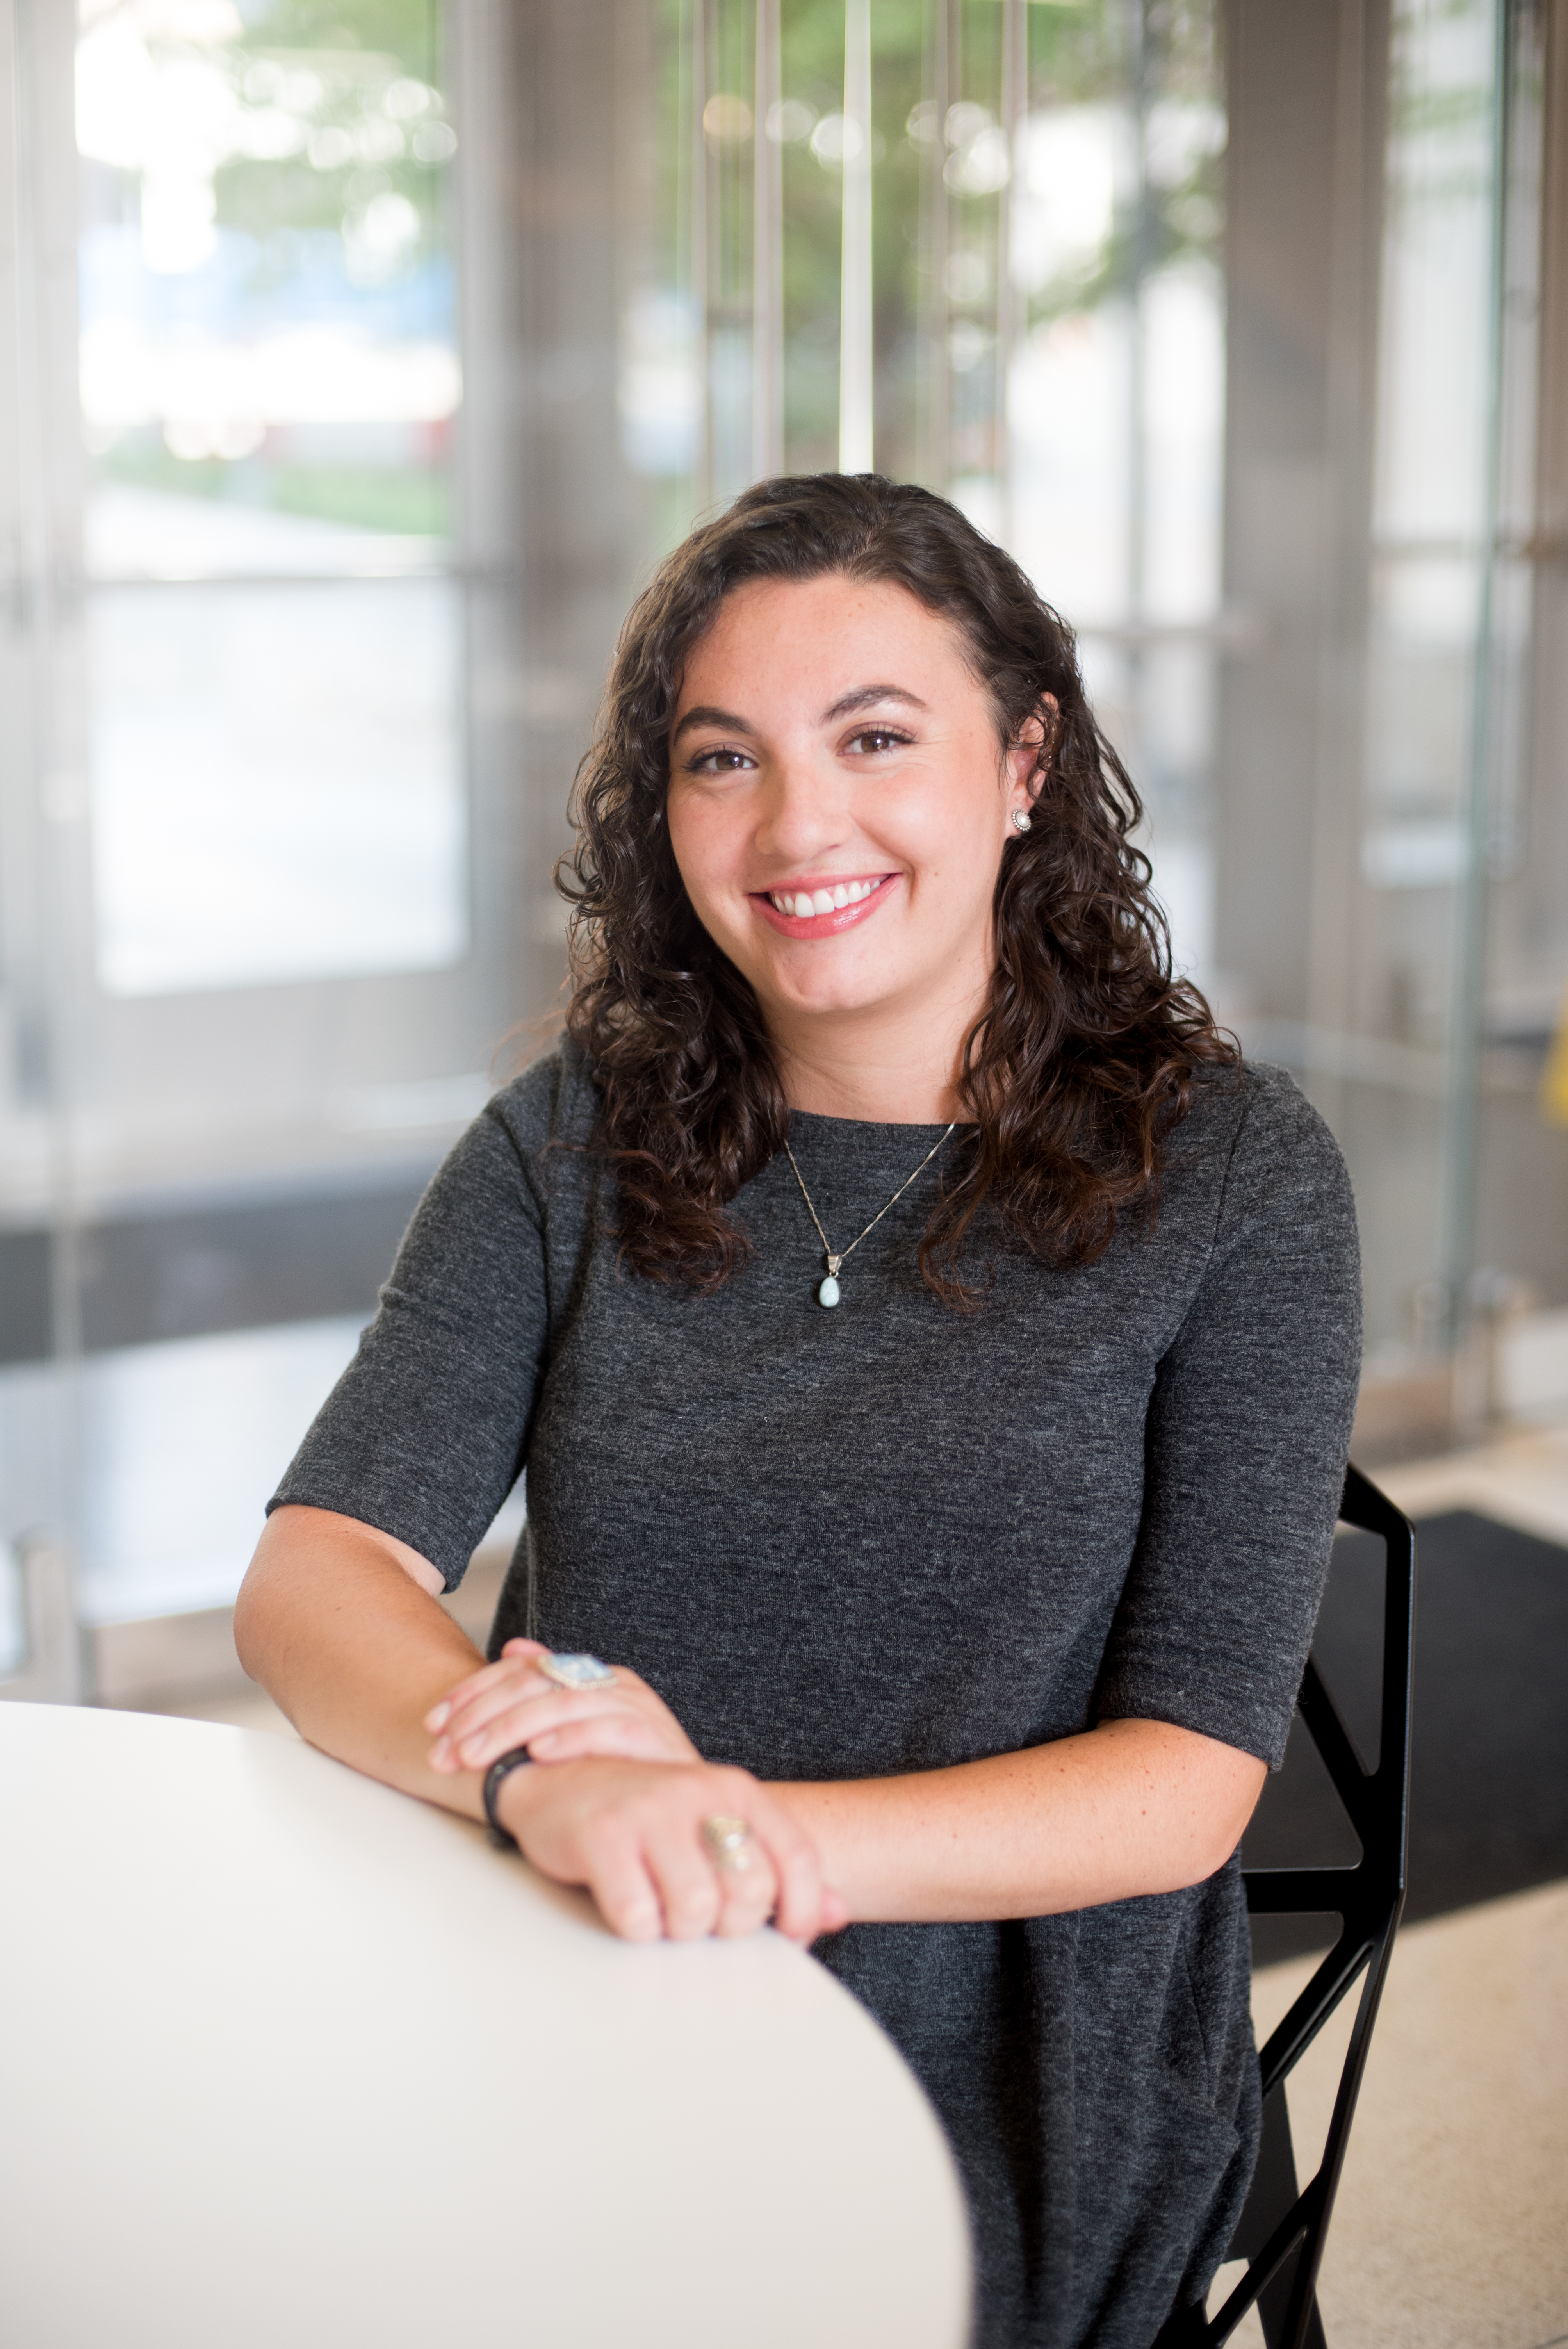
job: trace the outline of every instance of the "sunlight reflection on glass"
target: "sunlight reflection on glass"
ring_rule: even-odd
[[[455,588],[438,578],[449,531],[449,440],[462,398],[443,181],[457,144],[430,64],[436,10],[346,0],[328,41],[294,0],[161,0],[159,8],[88,2],[77,58],[77,120],[82,171],[80,388],[92,477],[85,532],[88,574],[104,584],[90,616],[92,799],[98,978],[110,994],[137,995],[445,966],[467,950],[466,825],[459,750],[460,618]],[[230,583],[149,593],[136,581]]]

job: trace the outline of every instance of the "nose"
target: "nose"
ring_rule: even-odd
[[[839,847],[852,834],[854,824],[848,783],[831,761],[821,761],[806,749],[785,751],[771,761],[763,792],[755,843],[758,853],[781,872],[792,868],[803,874],[810,864]]]

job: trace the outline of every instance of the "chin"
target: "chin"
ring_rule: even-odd
[[[766,991],[757,989],[766,1010],[769,997],[782,1009],[799,1016],[842,1017],[872,1012],[894,1003],[902,989],[889,986],[884,974],[874,979],[846,974],[840,976],[825,975],[818,983],[804,985],[776,985]]]

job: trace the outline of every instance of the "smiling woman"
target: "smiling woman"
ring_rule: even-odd
[[[831,575],[805,583],[757,582],[737,590],[687,664],[673,739],[667,811],[672,851],[696,918],[756,993],[781,1061],[821,1060],[852,1031],[884,1033],[883,1061],[907,1114],[907,1089],[924,1076],[923,1114],[953,1113],[954,1059],[944,1030],[979,1018],[993,961],[990,916],[1010,804],[1024,809],[1045,731],[1042,714],[999,756],[994,711],[952,628],[897,585]],[[834,1112],[843,1106],[843,1077],[828,1066],[800,1069],[792,1092],[799,1107]],[[890,657],[911,682],[837,686]],[[753,714],[737,719],[705,696],[740,684]]]
[[[1186,1111],[1195,1073],[1230,1066],[1233,1053],[1194,988],[1171,976],[1164,922],[1131,834],[1141,814],[1137,792],[1088,706],[1070,634],[1016,566],[944,501],[916,488],[830,476],[759,484],[674,556],[630,615],[611,686],[605,726],[579,781],[579,843],[565,890],[579,908],[570,1032],[594,1061],[606,1096],[603,1139],[620,1148],[621,1233],[630,1261],[651,1277],[724,1280],[745,1253],[724,1204],[780,1150],[790,1107],[867,1117],[974,1118],[974,1147],[934,1206],[919,1252],[924,1278],[954,1302],[965,1236],[985,1203],[1047,1258],[1091,1261],[1124,1214],[1153,1201],[1165,1132]],[[845,907],[816,904],[843,886]]]
[[[394,1785],[490,1822],[547,1875],[590,1889],[609,1925],[633,1940],[749,1932],[769,1918],[816,1951],[878,2017],[924,2081],[963,2163],[975,2230],[980,2349],[1144,2349],[1202,2299],[1244,2198],[1259,2127],[1238,1842],[1268,1765],[1280,1759],[1327,1560],[1360,1360],[1356,1235],[1343,1165],[1317,1116],[1279,1072],[1243,1067],[1170,958],[1130,833],[1137,796],[1093,722],[1066,630],[1008,559],[942,500],[873,476],[765,482],[675,554],[631,615],[577,797],[573,997],[563,1044],[497,1096],[438,1174],[405,1240],[377,1319],[284,1480],[235,1618],[243,1658],[310,1739]],[[524,1465],[530,1516],[482,1663],[438,1603]]]

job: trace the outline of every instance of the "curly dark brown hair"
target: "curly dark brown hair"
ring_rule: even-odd
[[[572,802],[578,844],[555,874],[572,907],[569,1033],[591,1058],[602,1095],[596,1142],[615,1167],[622,1256],[637,1273],[711,1290],[739,1269],[748,1247],[726,1206],[784,1145],[790,1112],[755,992],[700,926],[683,887],[665,824],[669,731],[687,657],[733,590],[750,581],[801,582],[830,574],[896,585],[954,626],[992,701],[1002,751],[1051,696],[1057,710],[1038,762],[1032,828],[1008,843],[995,896],[995,965],[988,1007],[965,1040],[957,1088],[969,1145],[954,1155],[919,1251],[923,1279],[952,1305],[976,1301],[957,1270],[966,1235],[985,1204],[1043,1261],[1082,1265],[1103,1252],[1121,1215],[1154,1213],[1167,1136],[1188,1108],[1199,1068],[1239,1061],[1197,989],[1172,973],[1166,921],[1150,893],[1150,864],[1130,837],[1142,814],[1138,793],[1087,703],[1072,634],[1014,562],[940,496],[880,477],[828,474],[759,482],[676,549],[634,605],[623,629],[597,738],[579,771]]]

